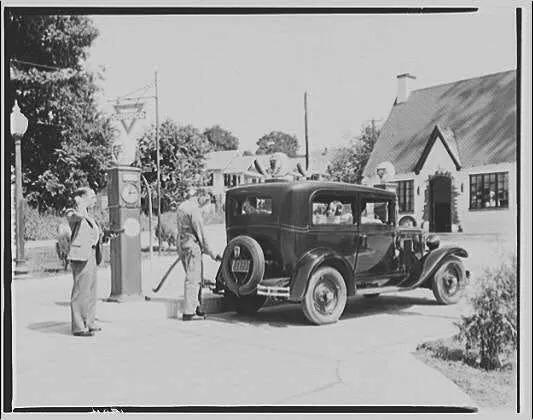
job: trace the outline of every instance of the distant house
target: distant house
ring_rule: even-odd
[[[217,202],[222,203],[224,194],[226,189],[243,184],[258,182],[264,177],[253,169],[255,156],[242,156],[240,151],[235,150],[229,151],[217,151],[208,153],[206,157],[204,184],[206,188],[217,198]]]
[[[204,184],[207,189],[216,197],[218,202],[222,204],[225,191],[229,188],[244,184],[257,183],[263,182],[265,177],[256,170],[254,162],[257,159],[264,168],[269,168],[270,155],[260,155],[246,156],[242,155],[240,151],[233,150],[231,151],[219,151],[211,152],[206,155]],[[321,179],[325,177],[331,154],[327,149],[310,153],[308,175],[314,179]],[[294,175],[294,179],[301,179],[297,172],[297,164],[301,163],[302,167],[305,168],[305,156],[299,156],[287,159],[287,170]]]
[[[382,182],[376,171],[382,162],[391,162],[394,170],[390,180],[396,183],[399,205],[399,215],[401,224],[413,224],[435,232],[463,231],[468,232],[515,232],[516,210],[516,71],[508,71],[416,90],[410,93],[409,84],[414,77],[408,74],[398,76],[398,94],[389,116],[384,125],[365,169],[363,183],[373,185]]]

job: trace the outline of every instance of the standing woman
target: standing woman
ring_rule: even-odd
[[[95,331],[102,330],[95,323],[95,313],[97,297],[97,266],[101,261],[101,252],[100,245],[104,238],[102,230],[93,218],[88,214],[88,209],[94,206],[96,199],[95,191],[88,187],[81,187],[74,192],[75,207],[66,211],[66,217],[72,232],[70,249],[68,257],[70,261],[73,275],[73,285],[70,304],[71,308],[72,333],[77,336],[93,336]]]

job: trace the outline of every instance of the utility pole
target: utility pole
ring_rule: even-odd
[[[158,223],[158,255],[161,255],[161,249],[162,245],[161,236],[161,196],[160,173],[160,156],[159,133],[159,126],[158,103],[158,73],[155,69],[155,116],[156,120],[155,133],[156,148],[157,180],[157,201]]]
[[[305,92],[304,95],[304,110],[305,130],[305,144],[306,148],[305,163],[306,165],[305,168],[307,172],[309,169],[309,150],[308,129],[308,122],[307,101],[307,92]]]

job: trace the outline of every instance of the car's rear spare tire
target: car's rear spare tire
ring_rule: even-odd
[[[458,302],[462,295],[464,288],[464,283],[466,279],[464,264],[457,256],[447,256],[444,260],[433,277],[432,286],[433,293],[437,301],[441,304],[453,304]]]
[[[241,235],[231,240],[227,245],[223,255],[222,264],[222,271],[226,285],[232,292],[240,297],[255,294],[258,283],[262,280],[265,270],[265,260],[262,248],[256,240],[246,235]]]
[[[304,313],[308,320],[315,324],[321,325],[336,322],[339,318],[344,310],[347,300],[347,289],[343,278],[339,271],[332,267],[328,266],[324,266],[319,268],[311,275],[302,304]]]

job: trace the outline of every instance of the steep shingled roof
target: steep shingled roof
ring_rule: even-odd
[[[462,167],[470,167],[496,163],[516,161],[516,70],[508,71],[412,91],[407,102],[394,105],[386,122],[382,127],[380,135],[364,171],[365,176],[374,176],[376,166],[383,161],[393,162],[397,173],[413,172],[422,155],[426,145],[436,127],[447,133],[447,137],[454,139],[457,151]]]

